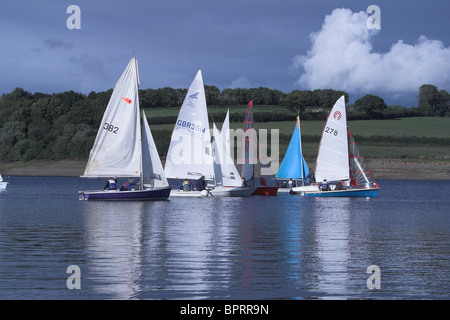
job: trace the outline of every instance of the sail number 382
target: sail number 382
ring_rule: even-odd
[[[111,124],[107,123],[105,123],[103,127],[103,129],[113,133],[116,134],[119,129],[119,127],[117,127]]]
[[[338,130],[332,129],[334,128],[326,127],[325,129],[325,133],[332,134],[332,135],[337,136],[338,134]]]

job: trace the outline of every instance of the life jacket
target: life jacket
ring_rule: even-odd
[[[107,182],[109,182],[109,189],[111,190],[115,190],[116,188],[116,184],[115,180],[111,179]]]
[[[187,180],[186,179],[183,183],[183,190],[186,191],[191,191],[191,187],[189,181]]]
[[[130,190],[131,186],[129,182],[125,182],[123,185],[123,186],[125,189],[126,190]]]

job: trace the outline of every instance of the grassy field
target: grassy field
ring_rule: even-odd
[[[406,118],[383,120],[359,120],[349,121],[348,125],[361,151],[366,158],[383,159],[402,159],[409,160],[426,159],[445,161],[450,161],[450,118],[423,117]],[[318,146],[325,121],[301,121],[303,152],[305,157],[314,160],[317,155]],[[278,130],[280,137],[279,149],[280,157],[283,157],[295,126],[295,117],[293,113],[293,120],[285,122],[271,122],[255,123],[255,129],[267,129],[269,134],[271,129]],[[152,131],[161,133],[161,140],[157,143],[162,155],[166,155],[174,124],[164,124],[162,125],[152,125]],[[243,123],[230,122],[231,129],[243,128]],[[236,111],[246,109],[242,107],[229,108]],[[223,126],[221,121],[216,123],[219,129]],[[153,112],[148,111],[147,116],[154,116]],[[178,107],[171,110],[177,115]],[[162,110],[154,110],[156,114]]]

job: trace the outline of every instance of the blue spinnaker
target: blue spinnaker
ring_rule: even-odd
[[[276,175],[277,178],[288,179],[306,179],[309,173],[309,169],[302,155],[301,150],[301,143],[299,125],[299,118],[297,118],[297,122],[291,139],[285,155],[278,171]]]

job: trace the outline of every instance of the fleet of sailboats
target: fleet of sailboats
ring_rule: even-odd
[[[161,162],[145,113],[141,112],[139,104],[139,75],[137,58],[133,57],[117,82],[104,114],[82,178],[103,178],[109,181],[104,189],[79,191],[79,200],[166,200],[171,196],[191,197],[226,196],[246,197],[252,195],[277,195],[278,185],[269,186],[266,181],[275,181],[275,177],[286,181],[295,180],[297,185],[279,189],[290,193],[316,197],[377,197],[379,187],[358,148],[347,124],[345,97],[340,97],[331,109],[322,133],[314,173],[309,168],[302,154],[300,119],[298,115],[290,142],[276,176],[272,174],[265,176],[261,173],[260,184],[256,183],[254,166],[260,159],[255,152],[258,141],[253,124],[253,100],[247,105],[244,124],[244,160],[241,177],[231,155],[229,109],[226,113],[221,132],[213,122],[211,135],[202,71],[198,71],[187,92],[174,127],[164,169]],[[194,188],[173,188],[168,182],[184,180],[196,183],[200,178],[207,181],[206,189],[201,190]],[[0,174],[0,190],[6,189],[7,184]],[[118,179],[125,179],[124,187],[119,187]],[[133,189],[134,179],[138,181]]]

